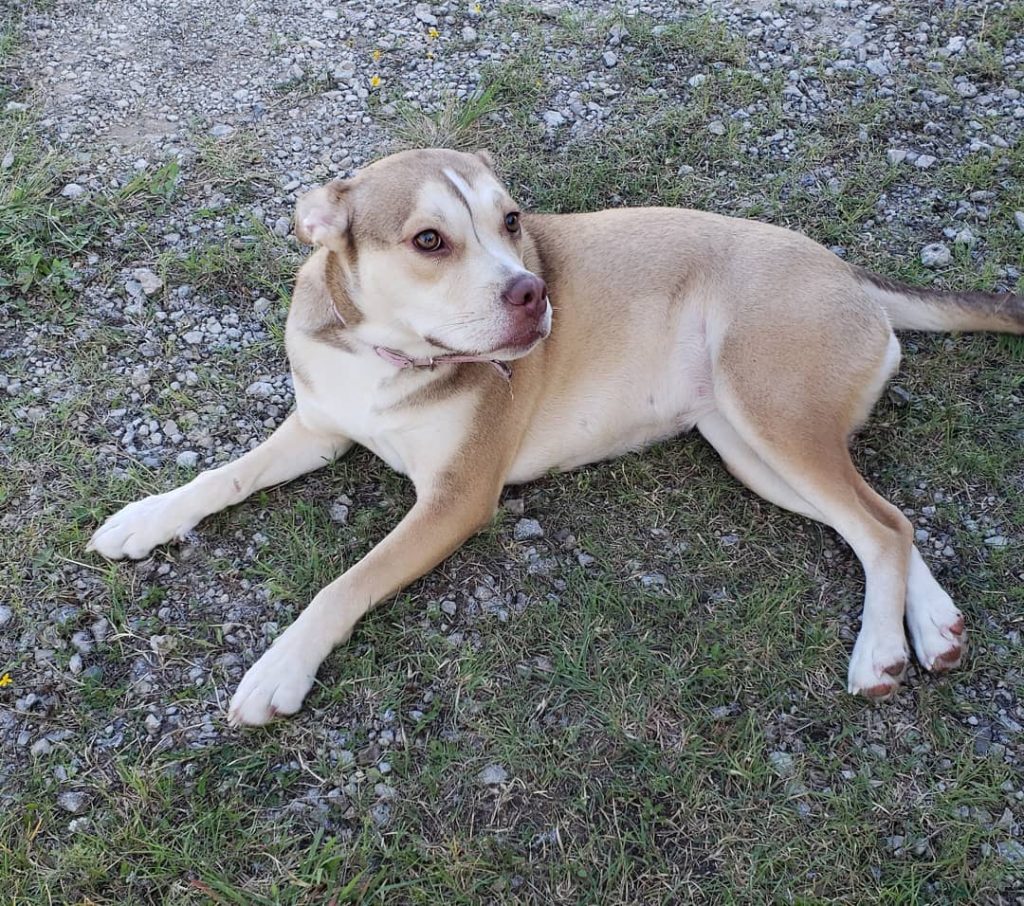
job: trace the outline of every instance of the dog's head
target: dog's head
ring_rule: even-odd
[[[378,161],[348,180],[334,182],[310,192],[299,200],[296,211],[296,234],[303,242],[326,246],[338,255],[345,273],[350,299],[378,338],[390,334],[393,343],[407,342],[410,335],[441,351],[514,359],[526,353],[551,332],[551,310],[544,281],[523,265],[524,238],[519,209],[495,174],[486,153],[466,154],[447,150],[433,149],[398,153]]]

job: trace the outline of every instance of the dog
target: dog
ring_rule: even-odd
[[[623,454],[696,427],[738,479],[768,501],[834,528],[850,545],[866,572],[862,625],[849,662],[848,690],[878,701],[894,695],[909,659],[904,620],[919,663],[934,674],[959,666],[967,643],[963,616],[915,549],[913,528],[903,514],[871,489],[852,463],[847,439],[866,418],[901,358],[894,329],[1024,332],[1024,296],[946,292],[898,284],[851,265],[805,236],[776,226],[686,209],[629,208],[570,215],[521,214],[486,154],[429,149],[397,153],[300,197],[295,213],[295,235],[316,248],[297,275],[285,336],[295,392],[295,409],[264,443],[227,465],[202,473],[180,488],[130,503],[94,533],[88,547],[109,559],[146,557],[156,546],[183,536],[206,516],[327,464],[360,443],[413,481],[417,501],[393,530],[361,560],[325,587],[245,674],[229,705],[233,725],[258,725],[299,710],[323,660],[367,611],[438,565],[493,518],[503,487]]]

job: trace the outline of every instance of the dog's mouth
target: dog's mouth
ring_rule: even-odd
[[[517,325],[497,344],[486,348],[475,350],[456,348],[429,334],[425,335],[424,339],[433,346],[443,350],[446,355],[471,356],[485,357],[501,361],[507,361],[522,357],[550,335],[552,322],[550,302],[547,308],[540,318],[531,323]]]
[[[534,323],[519,326],[499,345],[490,350],[487,354],[499,357],[515,358],[524,355],[550,335],[552,324],[552,310],[549,301],[544,312]]]

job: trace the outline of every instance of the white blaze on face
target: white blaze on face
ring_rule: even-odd
[[[460,194],[467,204],[475,238],[483,249],[502,266],[508,269],[508,280],[526,272],[521,263],[510,251],[506,239],[500,239],[495,235],[497,229],[504,230],[504,212],[500,204],[502,193],[494,187],[483,186],[479,189],[473,188],[455,172],[446,167],[442,172],[452,185]]]

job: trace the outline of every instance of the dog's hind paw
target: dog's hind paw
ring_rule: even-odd
[[[896,639],[873,638],[867,635],[862,631],[856,642],[850,663],[848,677],[848,691],[852,694],[859,694],[874,701],[885,701],[896,693],[904,676],[908,661],[908,653],[902,636]]]

